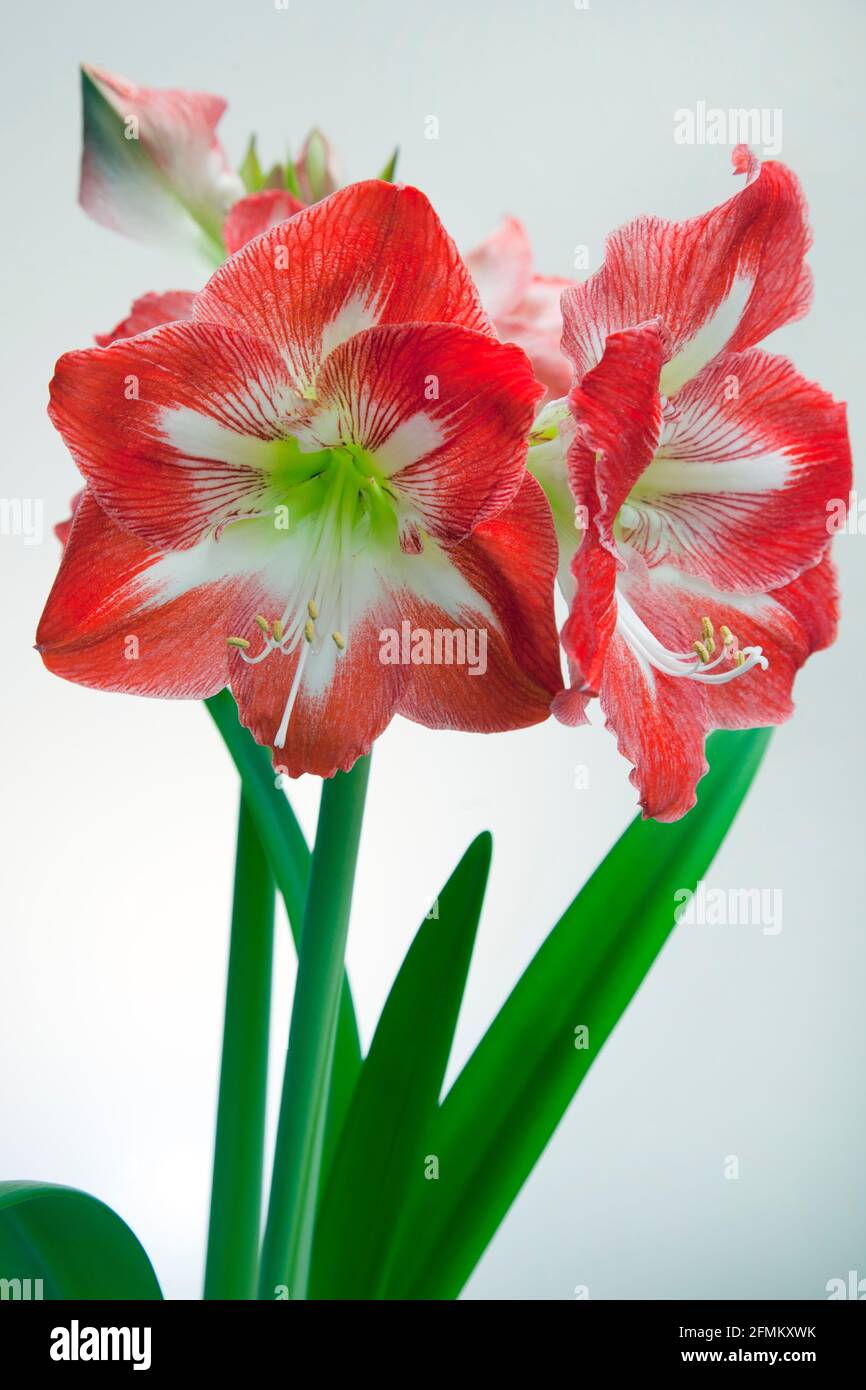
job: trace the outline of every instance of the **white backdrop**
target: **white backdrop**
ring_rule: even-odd
[[[270,0],[150,0],[142,8],[79,0],[56,7],[20,6],[7,16],[0,133],[7,209],[2,225],[4,496],[43,499],[47,534],[39,546],[2,536],[4,574],[0,1175],[79,1184],[114,1205],[144,1241],[169,1296],[199,1295],[207,1212],[236,808],[234,773],[202,708],[86,692],[46,674],[30,644],[60,554],[49,527],[65,513],[78,476],[43,411],[54,358],[111,326],[141,291],[197,285],[191,269],[91,224],[75,205],[79,136],[76,62],[86,58],[148,85],[200,87],[230,98],[223,139],[236,161],[254,128],[264,155],[277,158],[318,121],[342,149],[348,177],[372,175],[399,141],[402,179],[422,186],[461,245],[472,245],[510,211],[529,225],[541,271],[569,275],[578,243],[599,264],[605,232],[640,211],[680,217],[709,207],[733,191],[727,148],[674,143],[674,111],[697,105],[781,109],[784,159],[801,175],[813,211],[816,294],[812,314],[772,343],[849,405],[853,442],[863,440],[864,7],[853,0],[730,0],[721,10],[684,1],[592,0],[585,10],[566,0],[450,0],[414,7],[397,0],[292,0],[283,12]],[[465,1292],[470,1299],[570,1299],[580,1283],[595,1297],[822,1297],[827,1279],[866,1269],[864,1205],[862,827],[864,537],[846,534],[837,546],[846,604],[841,639],[800,677],[796,720],[781,732],[709,881],[720,886],[782,888],[784,929],[773,937],[756,928],[678,928],[593,1071]],[[633,814],[633,790],[608,735],[554,726],[489,739],[434,733],[398,721],[376,747],[348,959],[365,1042],[422,913],[470,838],[485,825],[496,835],[493,874],[450,1075],[472,1048],[558,914]],[[278,1084],[294,969],[283,923],[277,955],[274,1032]],[[307,830],[313,829],[318,786],[304,778],[292,795]],[[739,1156],[740,1180],[724,1179],[725,1156]],[[439,117],[439,141],[424,139],[426,116]],[[589,767],[589,790],[575,789],[576,765]]]

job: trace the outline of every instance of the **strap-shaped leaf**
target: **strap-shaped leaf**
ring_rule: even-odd
[[[320,1206],[315,1235],[311,1289],[312,1298],[366,1299],[380,1297],[408,1192],[434,1183],[425,1176],[427,1146],[438,1105],[485,893],[491,853],[491,837],[486,831],[471,844],[438,898],[436,908],[420,928],[391,989],[353,1097]]]
[[[23,1181],[0,1183],[0,1276],[3,1298],[62,1300],[159,1300],[163,1296],[148,1256],[130,1228],[106,1204],[79,1190],[57,1185]]]
[[[459,1293],[548,1142],[593,1061],[642,982],[674,925],[675,892],[694,886],[708,868],[724,838],[754,776],[771,734],[768,730],[715,734],[709,743],[710,772],[700,785],[698,805],[682,821],[669,825],[636,819],[604,860],[541,947],[443,1103],[430,1147],[439,1163],[439,1181],[414,1186],[408,1195],[406,1218],[385,1291],[388,1298],[451,1299]]]

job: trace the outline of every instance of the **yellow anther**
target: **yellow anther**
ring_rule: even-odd
[[[692,647],[702,662],[708,663],[710,654],[706,645],[700,641],[695,641]]]
[[[247,650],[250,646],[250,642],[246,639],[241,637],[231,636],[226,639],[229,646],[242,650]]]
[[[342,633],[338,631],[334,631],[331,635],[336,647],[341,651],[345,649],[345,639]]]
[[[713,637],[709,635],[706,639],[704,644],[711,656],[715,652],[716,644]]]
[[[271,628],[270,624],[264,616],[260,615],[256,615],[254,620],[256,624],[265,636],[270,636]]]
[[[319,611],[315,601],[311,598],[308,602],[307,608],[309,616],[313,620],[317,619],[319,615]]]
[[[720,634],[725,647],[735,644],[735,639],[729,628],[725,625],[720,625]]]
[[[274,620],[273,625],[273,634],[274,640],[278,643],[282,641],[284,629],[283,624],[280,620]]]
[[[735,665],[738,667],[744,666],[746,660],[744,652],[742,650],[738,650],[734,658]]]
[[[705,642],[711,642],[714,636],[714,628],[710,618],[704,615],[701,619],[701,626],[703,638]]]
[[[308,643],[312,643],[314,636],[314,632],[315,632],[313,620],[308,618],[304,627],[304,634]]]

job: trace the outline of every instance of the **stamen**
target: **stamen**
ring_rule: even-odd
[[[281,749],[284,745],[291,715],[300,685],[304,669],[311,648],[308,642],[304,646],[299,658],[286,706],[273,745]]]
[[[701,626],[703,636],[693,642],[691,652],[670,651],[652,632],[622,595],[618,594],[618,624],[633,650],[652,667],[666,675],[690,679],[703,684],[724,684],[758,667],[766,670],[770,664],[759,646],[737,649],[735,637],[725,625],[720,625],[723,648],[714,660],[709,660],[716,648],[715,639],[706,632],[712,625],[709,619],[702,619]],[[723,662],[730,663],[727,669],[712,675]]]
[[[223,532],[227,527],[239,522],[246,520],[260,519],[264,517],[274,515],[276,509],[269,509],[265,511],[253,511],[245,513],[237,513],[222,520],[216,527],[214,531],[213,538],[215,542],[219,542]]]
[[[229,646],[243,651],[249,649],[250,643],[248,640],[241,637],[231,636],[226,639]]]
[[[312,618],[308,618],[304,626],[304,635],[307,643],[312,645],[315,633],[315,628]]]
[[[256,615],[254,620],[256,624],[265,636],[269,637],[271,633],[271,625],[265,617],[261,615]]]
[[[312,598],[308,601],[307,610],[310,618],[314,620],[318,618],[319,612],[317,605]]]
[[[709,617],[705,616],[701,618],[701,624],[702,632],[705,643],[709,643],[713,641],[714,633],[713,625]]]
[[[331,635],[336,646],[339,651],[343,651],[345,648],[345,639],[340,631],[333,631]]]
[[[282,641],[284,629],[282,621],[275,619],[272,626],[273,637],[278,644]]]

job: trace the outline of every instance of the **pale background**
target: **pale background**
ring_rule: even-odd
[[[77,485],[75,469],[45,416],[46,386],[56,356],[116,322],[139,292],[196,284],[185,265],[97,228],[75,206],[79,132],[76,62],[86,58],[148,85],[202,87],[230,98],[223,140],[237,161],[252,129],[272,159],[319,121],[340,145],[348,177],[373,175],[399,141],[402,179],[422,185],[459,243],[471,246],[508,210],[527,222],[543,272],[569,274],[577,243],[599,264],[605,232],[642,210],[679,217],[710,207],[733,191],[726,148],[674,144],[673,111],[694,105],[782,108],[785,158],[802,177],[813,212],[816,297],[810,318],[778,335],[776,345],[849,405],[854,448],[863,440],[864,20],[862,3],[732,0],[722,6],[595,0],[582,12],[569,0],[446,0],[292,1],[284,13],[269,0],[150,0],[142,6],[80,0],[7,12],[0,131],[6,210],[2,223],[4,496],[44,498],[47,537],[40,546],[4,536],[2,952],[0,968],[0,1175],[79,1184],[114,1205],[143,1239],[169,1296],[199,1295],[219,1052],[236,800],[234,773],[202,708],[86,692],[47,675],[29,645],[60,554],[50,531]],[[844,535],[837,547],[847,605],[841,639],[800,677],[796,721],[781,733],[709,881],[720,886],[783,888],[785,928],[681,928],[673,937],[586,1083],[465,1292],[470,1299],[570,1299],[583,1283],[593,1298],[822,1297],[827,1279],[866,1269],[863,982],[864,537]],[[554,726],[487,739],[437,733],[396,722],[377,746],[348,958],[365,1042],[422,913],[469,840],[484,825],[495,831],[495,866],[452,1066],[464,1060],[562,908],[632,816],[634,795],[609,736]],[[274,1043],[280,1070],[293,966],[282,926],[276,973]],[[312,830],[318,786],[305,780],[293,793],[305,827]],[[576,765],[590,768],[590,790],[574,790]],[[728,1154],[740,1156],[740,1180],[722,1176]],[[423,138],[428,114],[440,119],[439,141]]]

